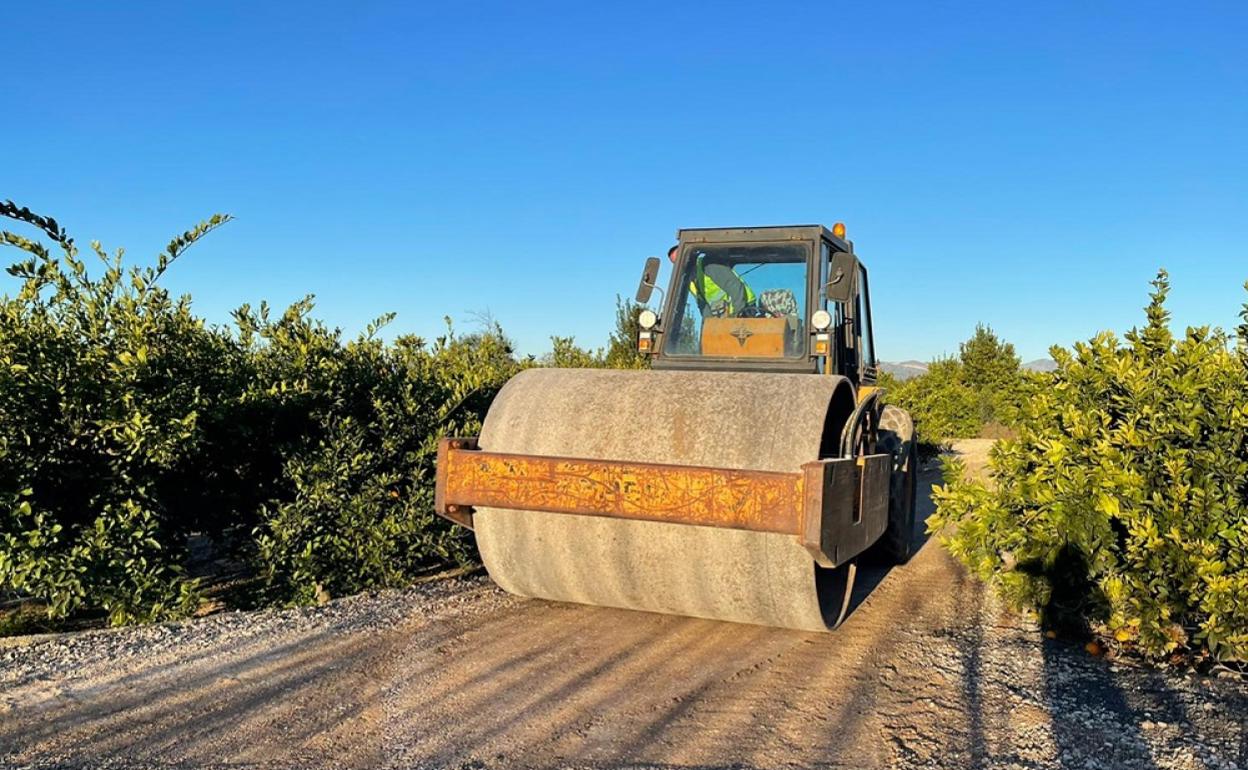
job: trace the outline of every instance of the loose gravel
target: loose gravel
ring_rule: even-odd
[[[0,714],[16,706],[6,694],[13,688],[33,682],[80,676],[87,667],[105,664],[112,667],[132,665],[149,667],[158,662],[193,656],[232,644],[242,644],[254,639],[294,638],[315,633],[345,634],[387,630],[412,617],[489,612],[516,599],[498,591],[484,574],[431,580],[401,591],[382,591],[351,596],[319,606],[250,612],[223,612],[200,619],[129,628],[97,630],[75,633],[0,638]]]
[[[516,599],[499,591],[483,576],[450,578],[396,591],[344,598],[316,608],[225,613],[183,623],[0,642],[0,768],[109,768],[610,768],[1002,768],[1248,770],[1248,682],[1159,670],[1088,655],[1078,643],[1046,638],[1034,624],[1004,608],[934,543],[927,543],[906,567],[864,564],[853,614],[837,633],[818,635],[692,619]],[[974,468],[986,446],[959,445]]]

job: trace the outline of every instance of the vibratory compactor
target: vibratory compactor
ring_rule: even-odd
[[[638,350],[650,358],[650,370],[531,368],[510,379],[492,403],[479,437],[444,438],[438,450],[436,505],[439,514],[473,530],[487,571],[502,588],[524,596],[817,631],[832,629],[846,616],[858,556],[874,544],[901,563],[913,549],[917,464],[913,423],[907,412],[881,401],[874,350],[868,273],[839,223],[830,230],[821,225],[681,230],[673,249],[666,293],[657,286],[661,259],[647,260],[636,299],[644,306],[659,289],[661,313],[644,307],[639,314]]]

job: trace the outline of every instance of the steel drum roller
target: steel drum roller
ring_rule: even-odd
[[[488,411],[479,442],[482,451],[779,472],[798,472],[803,464],[834,452],[840,424],[853,406],[853,388],[840,376],[711,372],[532,369],[508,381]],[[481,507],[474,514],[477,543],[488,573],[505,590],[523,596],[817,631],[827,630],[841,601],[842,571],[822,569],[793,537],[782,534],[572,514]]]

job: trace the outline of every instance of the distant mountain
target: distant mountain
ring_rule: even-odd
[[[879,369],[892,375],[899,380],[906,380],[924,374],[928,369],[928,365],[922,362],[913,360],[899,362],[878,362]]]
[[[891,374],[899,380],[905,380],[925,374],[928,369],[928,364],[917,360],[908,360],[900,362],[882,362],[878,364],[880,370]],[[1021,369],[1038,372],[1049,372],[1057,369],[1057,364],[1053,360],[1045,358],[1035,360],[1021,364]]]

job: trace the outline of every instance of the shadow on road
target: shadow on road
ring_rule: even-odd
[[[875,546],[858,558],[857,575],[847,618],[851,617],[896,566],[880,547]],[[916,494],[916,508],[915,527],[911,538],[914,544],[912,560],[927,546],[930,537],[925,523],[935,510],[931,490],[941,483],[941,473],[938,465],[933,464],[923,468],[919,478]]]
[[[0,693],[0,767],[72,756],[79,766],[448,767],[552,769],[562,767],[665,767],[977,768],[994,767],[1214,768],[1244,764],[1243,738],[1218,715],[1248,714],[1248,691],[1116,670],[1070,642],[1044,641],[1035,627],[1000,618],[989,591],[928,539],[923,522],[933,511],[930,489],[941,480],[934,466],[921,474],[915,558],[898,568],[871,554],[863,558],[850,619],[834,633],[820,634],[582,605],[509,599],[480,580],[431,609],[357,626],[238,626],[240,632],[198,633],[196,623],[179,630],[187,638],[161,658],[140,653],[115,660],[107,645],[86,669]],[[1218,762],[1175,764],[1149,721],[1166,724],[1174,745],[1193,733]]]

